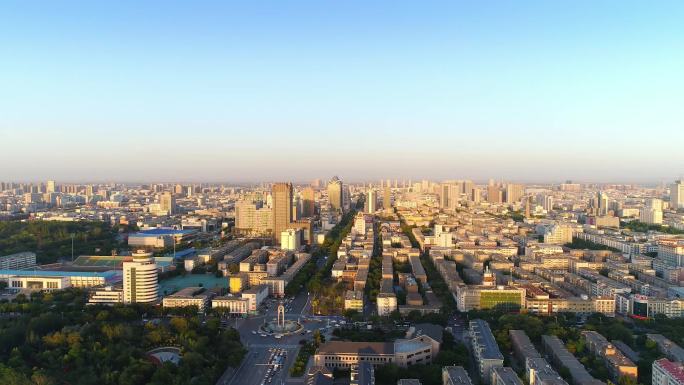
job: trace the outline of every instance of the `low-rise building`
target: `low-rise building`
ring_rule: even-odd
[[[637,379],[637,366],[604,337],[596,331],[583,331],[582,334],[586,341],[589,349],[597,356],[602,357],[613,379],[617,382],[618,379],[623,376],[629,376]]]
[[[26,269],[31,267],[36,266],[36,254],[32,252],[21,252],[13,254],[10,255],[0,256],[0,270],[11,269]]]
[[[653,361],[652,368],[652,385],[684,385],[684,364],[681,362],[672,362],[665,358]]]
[[[411,334],[407,335],[407,339],[399,339],[392,343],[388,342],[364,342],[332,341],[322,344],[315,353],[314,360],[314,366],[324,366],[330,369],[339,368],[352,368],[366,362],[376,366],[393,363],[401,367],[419,364],[429,364],[438,353],[442,337],[434,335],[437,331],[441,334],[441,327],[434,328],[418,324]]]
[[[469,331],[472,347],[472,352],[475,358],[479,371],[482,382],[490,385],[492,377],[492,370],[496,367],[502,367],[504,358],[500,351],[495,339],[487,322],[480,319],[476,319],[469,322]]]
[[[268,297],[269,291],[268,286],[264,285],[257,285],[247,290],[243,291],[241,295],[243,299],[248,299],[248,312],[252,314],[256,314],[259,306],[260,306],[264,299]]]
[[[492,372],[491,385],[523,385],[522,381],[519,378],[513,369],[509,367],[493,367]]]
[[[364,295],[363,291],[347,290],[345,294],[345,298],[344,309],[347,310],[352,310],[363,311],[364,303]]]
[[[466,370],[461,366],[446,366],[442,368],[442,385],[472,385],[472,382]]]
[[[544,358],[538,357],[540,358],[527,358],[525,362],[525,375],[529,385],[568,385],[566,381],[562,378]]]
[[[168,295],[163,298],[162,304],[164,308],[197,306],[198,312],[203,313],[206,309],[212,296],[211,293],[200,287],[187,287],[175,293]]]
[[[376,303],[377,301],[377,311],[379,316],[389,316],[393,311],[397,310],[397,299],[395,293],[390,293],[382,292],[377,295]]]
[[[574,385],[605,385],[605,383],[594,378],[589,374],[585,368],[577,359],[574,355],[567,350],[564,344],[557,336],[543,335],[542,338],[542,344],[547,355],[556,367],[564,367],[569,371]]]
[[[212,308],[222,309],[226,309],[229,314],[234,315],[247,315],[249,312],[249,299],[232,296],[221,296],[212,298]]]
[[[678,345],[664,336],[660,334],[647,334],[647,338],[652,341],[656,343],[660,352],[666,355],[670,359],[679,362],[684,362],[684,350]]]

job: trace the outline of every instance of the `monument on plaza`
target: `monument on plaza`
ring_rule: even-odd
[[[260,328],[265,332],[271,334],[276,334],[285,335],[298,332],[302,330],[302,326],[299,322],[291,320],[286,320],[285,315],[285,307],[281,301],[277,308],[277,313],[276,318],[269,322],[265,322],[265,324]]]
[[[282,329],[284,328],[285,324],[285,310],[284,306],[281,301],[277,309],[277,326]]]

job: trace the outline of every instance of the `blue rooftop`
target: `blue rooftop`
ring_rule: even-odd
[[[166,235],[170,236],[173,235],[188,235],[197,232],[197,230],[180,230],[169,228],[155,228],[153,229],[149,229],[140,231],[129,235],[129,237],[157,236],[161,236]]]
[[[0,269],[0,276],[4,275],[27,276],[35,276],[58,277],[72,277],[76,276],[81,277],[102,277],[106,279],[110,279],[120,275],[120,272],[113,270],[102,272],[85,272],[67,271],[45,270],[33,270],[35,269],[28,270]]]
[[[187,257],[196,255],[196,251],[195,248],[189,248],[184,250],[178,251],[176,251],[175,256],[176,259],[183,259]],[[170,253],[165,254],[166,257],[174,257],[174,253],[172,252]]]

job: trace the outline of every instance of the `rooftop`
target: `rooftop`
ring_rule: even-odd
[[[529,338],[523,330],[509,330],[510,335],[512,344],[517,347],[520,351],[524,359],[529,358],[537,358],[541,356]]]
[[[450,381],[448,384],[451,385],[472,385],[471,379],[465,369],[461,366],[447,366],[442,368],[442,372],[447,374]]]
[[[318,349],[317,354],[363,354],[390,355],[394,353],[394,343],[376,342],[360,342],[338,341],[332,341],[322,344]]]
[[[27,252],[21,252],[3,256],[0,256],[0,259],[7,259],[17,257],[34,257],[37,255],[33,252],[25,251]]]
[[[509,367],[494,367],[492,370],[501,380],[505,385],[522,385],[522,382],[513,369]]]
[[[672,362],[665,358],[663,358],[655,361],[660,367],[674,378],[680,383],[684,383],[684,365],[680,362]]]
[[[10,276],[41,277],[101,277],[107,279],[113,279],[120,275],[120,272],[113,270],[102,272],[88,272],[66,271],[38,270],[36,269],[24,270],[4,269],[0,271],[0,276]]]
[[[479,346],[480,356],[483,359],[498,359],[503,360],[504,358],[499,349],[495,339],[487,322],[481,319],[478,319],[470,321],[471,334],[475,334],[473,342]]]
[[[129,235],[129,237],[158,236],[171,235],[189,235],[197,232],[197,230],[181,230],[170,228],[155,228],[151,229],[140,230],[139,232],[137,232]]]

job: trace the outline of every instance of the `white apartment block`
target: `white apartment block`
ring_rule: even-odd
[[[684,385],[684,365],[680,362],[672,362],[665,358],[653,361],[652,368],[652,385]]]

